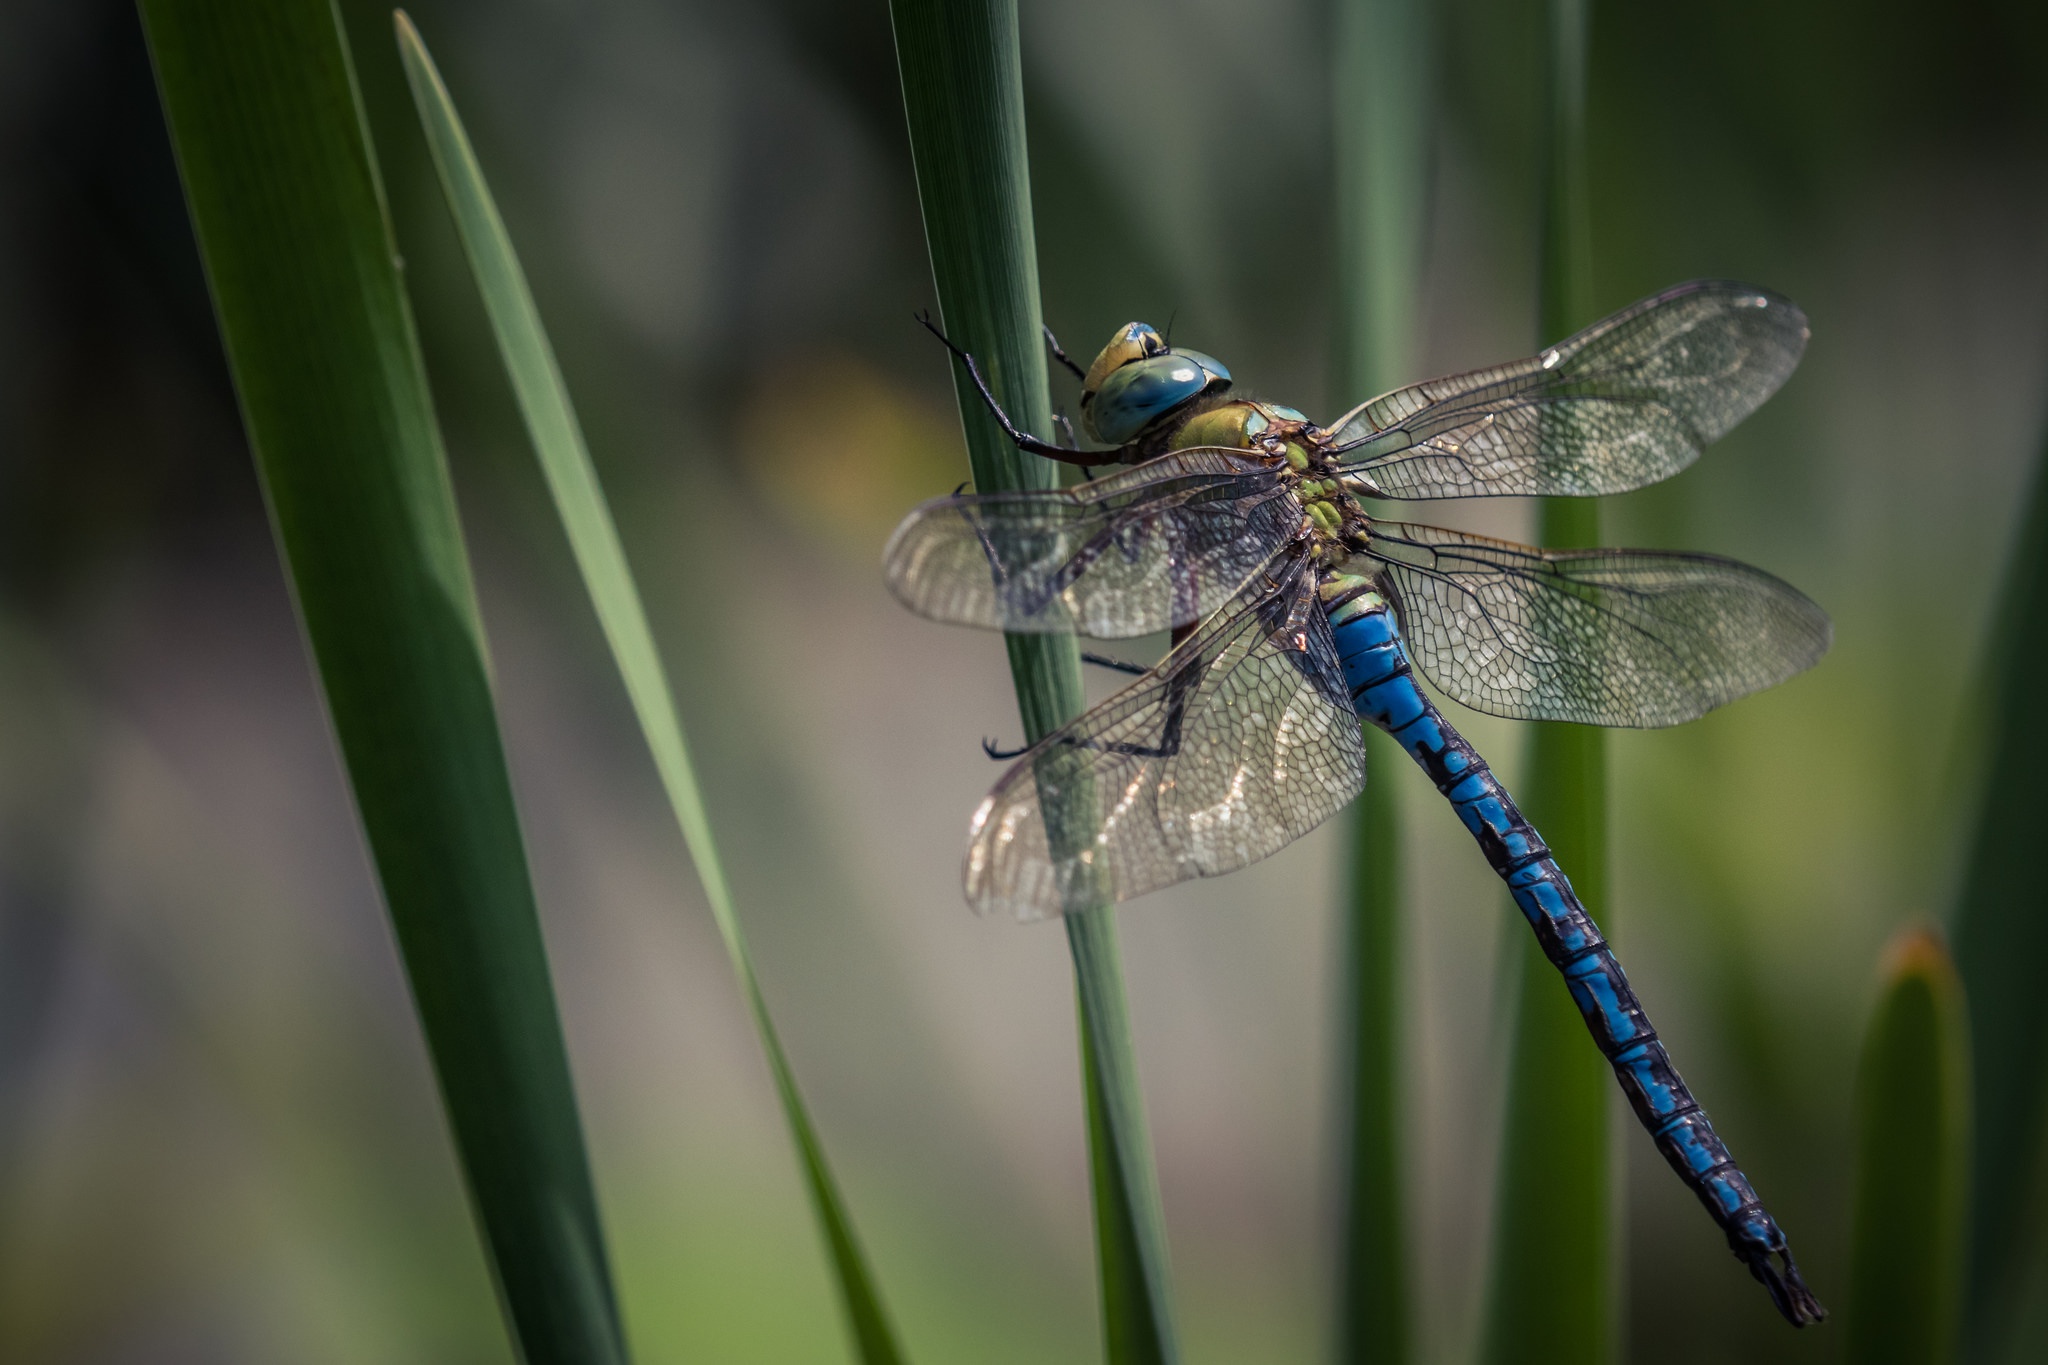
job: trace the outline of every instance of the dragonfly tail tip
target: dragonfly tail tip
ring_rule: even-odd
[[[1776,1307],[1792,1326],[1801,1327],[1826,1320],[1827,1312],[1806,1286],[1788,1249],[1775,1252],[1761,1251],[1743,1256],[1753,1274],[1768,1290]]]

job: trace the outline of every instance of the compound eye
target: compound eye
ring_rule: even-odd
[[[1212,384],[1226,384],[1230,381],[1205,369],[1197,360],[1175,351],[1142,358],[1119,368],[1105,380],[1093,403],[1083,407],[1083,426],[1091,437],[1118,446],[1128,441],[1153,422],[1204,392]]]
[[[1142,322],[1131,322],[1118,329],[1091,365],[1083,381],[1082,405],[1088,406],[1109,376],[1125,365],[1162,354],[1167,350],[1164,340],[1154,328]]]

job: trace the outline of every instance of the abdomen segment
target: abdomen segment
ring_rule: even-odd
[[[1375,592],[1331,610],[1337,647],[1358,714],[1396,739],[1447,798],[1526,917],[1547,959],[1557,968],[1602,1054],[1607,1058],[1634,1112],[1677,1175],[1696,1193],[1728,1238],[1732,1251],[1768,1289],[1780,1312],[1796,1326],[1820,1320],[1826,1313],[1806,1288],[1779,1229],[1684,1084],[1610,948],[1539,836],[1486,763],[1422,693],[1404,652],[1392,608]]]

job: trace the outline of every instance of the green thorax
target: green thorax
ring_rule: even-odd
[[[1357,549],[1368,527],[1362,510],[1340,482],[1338,469],[1322,454],[1324,435],[1301,413],[1289,407],[1250,399],[1238,399],[1213,406],[1192,416],[1171,435],[1167,450],[1215,447],[1286,457],[1294,487],[1321,548],[1337,554],[1348,539]]]

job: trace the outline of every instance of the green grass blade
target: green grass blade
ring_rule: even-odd
[[[2038,830],[2031,803],[2015,796],[2031,789],[2048,760],[2048,709],[2041,706],[2040,679],[2048,674],[2048,443],[2044,445],[2029,503],[2009,565],[1986,669],[1986,735],[1990,737],[1980,809],[1954,921],[1954,955],[1967,991],[1976,1075],[1965,1331],[1971,1360],[2042,1358],[2048,1350],[2035,1310],[2034,1341],[2013,1341],[2030,1278],[2048,1258],[2048,1241],[2035,1209],[2048,1186],[2043,1130],[2048,1124],[2048,1072],[2041,1060],[2048,1019],[2048,913],[2044,913],[2036,855]]]
[[[485,644],[442,448],[345,41],[329,0],[143,0],[139,8],[256,465],[401,951],[498,1289],[522,1358],[537,1365],[612,1365],[625,1359],[600,1225],[493,704]]]
[[[1026,153],[1015,0],[892,0],[892,15],[913,156],[942,322],[953,339],[977,356],[997,396],[1018,423],[1045,438],[1051,430]],[[1107,906],[1066,919],[1077,978],[1106,1343],[1111,1362],[1172,1362],[1178,1358],[1171,1318],[1164,1227],[1132,1048],[1114,924]],[[1034,741],[1081,711],[1084,703],[1076,646],[1070,637],[1011,636],[1007,643],[1025,734]],[[983,491],[1052,487],[1057,481],[1052,462],[1017,452],[987,415],[963,376],[955,375],[975,485]]]
[[[1352,809],[1348,939],[1344,957],[1347,1056],[1342,1172],[1345,1181],[1338,1282],[1336,1359],[1346,1365],[1399,1365],[1410,1357],[1412,1248],[1408,1237],[1401,1138],[1403,1088],[1401,1006],[1398,966],[1401,941],[1401,897],[1399,773],[1408,756],[1382,731],[1365,728],[1369,784]]]
[[[1616,1187],[1610,1173],[1611,1076],[1555,972],[1520,926],[1517,912],[1517,943],[1508,960],[1519,977],[1504,1131],[1514,1137],[1503,1145],[1483,1353],[1490,1365],[1600,1365],[1617,1357]],[[1591,320],[1589,218],[1584,165],[1584,106],[1587,56],[1587,0],[1550,0],[1540,319],[1543,341],[1559,339]],[[1605,734],[1595,727],[1540,722],[1533,729],[1522,803],[1587,907],[1611,936],[1614,912],[1608,896]],[[1547,546],[1584,546],[1599,543],[1599,506],[1590,499],[1547,499],[1542,507],[1540,539]],[[1531,1274],[1537,1266],[1558,1268],[1557,1273]]]
[[[550,491],[661,778],[762,1041],[823,1231],[860,1358],[871,1365],[891,1365],[903,1358],[850,1219],[774,1026],[739,924],[672,694],[643,606],[552,349],[520,265],[453,103],[415,27],[401,10],[395,17],[400,52],[432,156]]]
[[[1946,1365],[1956,1359],[1970,1117],[1970,1054],[1962,984],[1941,942],[1925,930],[1904,933],[1892,947],[1883,995],[1866,1036],[1859,1075],[1857,1163],[1846,1358],[1850,1365]]]
[[[1427,205],[1432,69],[1427,0],[1338,0],[1333,48],[1338,272],[1338,409],[1412,380]],[[1410,1357],[1409,1246],[1402,1199],[1400,1013],[1397,966],[1400,942],[1400,785],[1409,761],[1396,742],[1367,725],[1369,786],[1352,808],[1352,860],[1346,976],[1347,1039],[1344,1199],[1338,1286],[1337,1359],[1350,1365],[1397,1365]]]
[[[1434,77],[1430,0],[1338,0],[1333,39],[1333,87],[1338,296],[1339,409],[1413,380],[1421,276],[1424,265]]]

